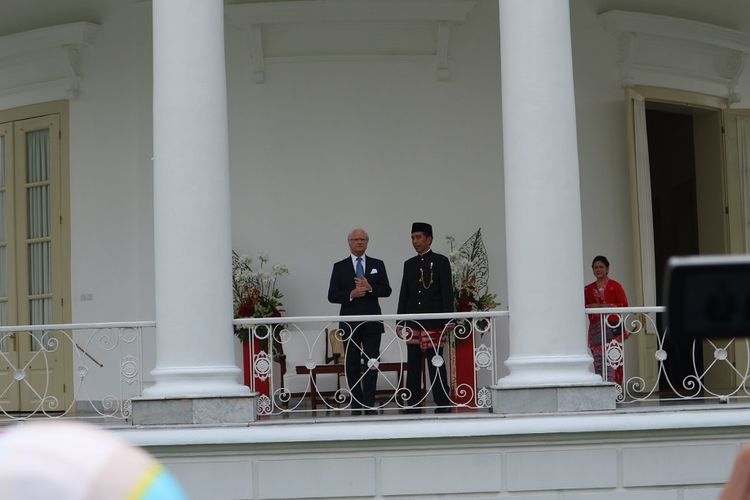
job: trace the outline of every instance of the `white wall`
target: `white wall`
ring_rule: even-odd
[[[596,412],[582,415],[479,417],[410,420],[367,418],[328,422],[292,421],[270,425],[262,423],[243,428],[200,429],[136,429],[116,431],[124,438],[153,452],[175,476],[193,500],[268,498],[483,498],[566,500],[591,499],[620,500],[703,500],[716,499],[731,470],[735,456],[747,439],[745,409],[683,409],[675,411]]]
[[[750,72],[745,68],[737,83],[737,89],[740,99],[737,103],[732,104],[730,107],[736,109],[750,109]],[[750,55],[746,55],[746,60],[745,64],[747,65],[750,59]]]
[[[412,255],[409,237],[411,221],[425,220],[435,225],[435,250],[446,252],[445,234],[454,234],[460,242],[482,226],[490,261],[490,288],[507,307],[500,103],[498,12],[497,0],[480,0],[464,24],[451,30],[451,81],[437,82],[433,65],[427,63],[346,61],[267,64],[265,84],[253,83],[245,34],[227,26],[233,245],[237,251],[258,255],[262,251],[291,270],[280,282],[288,315],[336,314],[337,308],[325,299],[332,262],[347,256],[346,233],[355,226],[367,228],[371,237],[369,253],[386,261],[394,294],[382,302],[384,312],[395,312],[403,261]],[[100,21],[102,27],[95,43],[83,52],[84,77],[79,100],[71,101],[71,203],[73,320],[100,321],[154,319],[153,271],[151,80],[151,27],[149,3],[122,6]],[[582,200],[585,274],[580,283],[591,280],[588,270],[592,256],[602,253],[611,258],[613,277],[622,282],[630,297],[635,296],[623,92],[620,83],[615,40],[598,24],[596,2],[571,2]],[[750,78],[745,71],[739,91],[750,100]],[[147,366],[153,366],[153,343],[146,342]],[[507,354],[507,344],[502,344],[500,358]],[[92,294],[93,300],[81,301],[83,294]]]
[[[720,26],[741,30],[748,27],[735,25],[746,19],[732,6],[724,5],[700,14],[695,11],[706,6],[699,2],[681,2],[679,6],[653,2],[637,6],[632,3],[604,0],[597,2],[571,1],[571,14],[578,131],[581,172],[585,278],[586,283],[593,280],[589,270],[592,258],[598,254],[605,254],[612,264],[611,276],[622,283],[633,305],[656,305],[652,304],[635,304],[635,276],[630,199],[630,185],[626,138],[624,90],[617,61],[619,56],[616,39],[605,31],[596,15],[611,9],[630,9],[669,15],[672,8],[675,15],[707,22],[718,22]],[[743,99],[731,106],[735,108],[750,108],[750,71],[746,69],[739,79],[736,91]]]
[[[291,274],[281,281],[287,312],[292,315],[336,314],[339,308],[327,302],[326,294],[333,262],[348,256],[346,236],[350,229],[362,225],[370,234],[369,254],[385,260],[394,294],[382,303],[384,312],[395,312],[403,261],[413,255],[409,237],[412,220],[431,221],[435,230],[434,250],[446,252],[445,234],[454,234],[460,243],[481,226],[490,258],[491,287],[506,304],[503,187],[500,160],[498,34],[495,2],[483,2],[471,13],[467,23],[451,32],[452,78],[450,82],[436,82],[432,64],[404,62],[309,62],[267,65],[267,83],[255,84],[250,80],[249,50],[240,31],[228,30],[233,228],[234,249],[248,254],[268,253],[273,261],[288,264]]]
[[[227,28],[229,71],[233,226],[235,249],[251,254],[268,253],[274,262],[287,263],[292,273],[281,282],[288,314],[335,313],[337,308],[325,301],[331,263],[347,255],[346,234],[355,226],[364,226],[371,234],[370,254],[385,259],[394,288],[399,287],[402,262],[413,254],[408,236],[412,220],[431,221],[436,229],[434,249],[447,252],[445,234],[454,234],[460,242],[481,226],[490,257],[492,290],[505,299],[504,232],[499,113],[499,69],[496,9],[493,1],[484,1],[471,13],[467,25],[454,29],[451,46],[453,77],[450,82],[436,82],[431,64],[390,62],[308,63],[269,65],[267,83],[253,84],[242,32]],[[105,22],[94,46],[85,51],[85,75],[80,99],[71,102],[71,180],[73,260],[73,297],[92,292],[93,301],[75,301],[75,321],[149,319],[153,316],[152,240],[150,11],[146,6],[138,5],[119,12]],[[384,302],[384,310],[395,310],[396,295]]]
[[[101,22],[101,29],[94,44],[82,53],[83,77],[80,98],[70,102],[70,173],[72,308],[74,322],[97,322],[153,320],[154,316],[151,92],[151,41],[150,4],[139,3],[113,12]],[[98,340],[79,333],[76,340],[104,367],[99,367],[82,358],[90,370],[83,388],[76,379],[79,400],[99,400],[119,393],[121,354],[130,354],[131,346],[123,345],[111,351],[101,349]],[[151,381],[150,371],[155,365],[154,329],[144,329],[143,334],[143,378]]]
[[[582,212],[585,282],[594,281],[590,270],[593,257],[600,254],[607,256],[611,263],[611,276],[622,283],[629,297],[634,299],[634,266],[630,209],[629,176],[627,160],[624,91],[620,83],[620,73],[617,63],[617,46],[615,38],[605,32],[597,17],[598,12],[592,2],[571,2],[571,20],[574,55],[574,72],[582,199]]]
[[[95,44],[83,53],[84,76],[80,98],[70,102],[70,176],[73,321],[117,321],[154,319],[153,272],[151,86],[150,5],[139,4],[116,12],[103,21]],[[93,300],[81,301],[81,294],[93,294]]]
[[[736,441],[728,439],[692,439],[681,443],[656,439],[646,442],[639,438],[628,442],[614,440],[557,444],[553,442],[515,445],[492,439],[480,444],[469,439],[449,441],[433,439],[405,445],[357,443],[357,448],[338,443],[333,453],[328,447],[315,449],[274,445],[257,452],[194,452],[189,456],[165,456],[163,451],[157,455],[185,489],[190,498],[197,500],[322,498],[498,498],[520,500],[711,500],[718,498],[739,448]]]
[[[326,302],[326,294],[332,263],[347,255],[346,234],[355,226],[364,226],[371,235],[370,253],[386,261],[394,294],[383,302],[383,312],[395,312],[403,261],[413,254],[409,239],[411,221],[424,219],[435,225],[435,250],[446,252],[445,234],[454,234],[460,243],[481,226],[492,266],[490,287],[506,305],[503,188],[501,169],[497,8],[494,1],[484,1],[470,14],[467,24],[453,29],[451,45],[451,82],[437,82],[432,64],[366,61],[269,65],[267,83],[255,84],[250,80],[249,53],[242,32],[227,27],[227,43],[234,248],[243,253],[268,253],[274,262],[288,264],[291,274],[279,281],[288,315],[336,314],[337,307]],[[71,102],[71,202],[73,319],[77,322],[154,319],[153,273],[151,81],[151,28],[149,4],[139,4],[117,10],[101,22],[101,30],[94,45],[83,52],[84,76],[80,99]],[[153,343],[146,339],[146,372],[153,366]]]

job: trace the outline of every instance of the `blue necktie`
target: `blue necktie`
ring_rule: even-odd
[[[356,267],[356,277],[361,279],[364,275],[364,271],[362,263],[362,259],[361,257],[357,257],[356,262],[357,260]]]

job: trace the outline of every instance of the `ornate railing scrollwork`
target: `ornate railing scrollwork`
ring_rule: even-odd
[[[722,403],[735,399],[750,397],[748,383],[750,376],[750,342],[746,339],[711,339],[701,340],[689,339],[669,330],[664,324],[663,317],[665,311],[664,307],[630,307],[626,308],[587,308],[586,313],[604,323],[602,331],[607,331],[607,336],[601,356],[605,381],[616,370],[621,370],[622,384],[615,380],[618,392],[618,403],[622,405],[650,401],[715,400]],[[628,361],[628,356],[635,356],[635,344],[633,340],[639,336],[653,339],[647,349],[653,349],[651,376],[646,376],[644,368]]]
[[[131,398],[141,395],[143,382],[143,361],[142,341],[144,329],[154,330],[155,322],[129,322],[121,323],[67,324],[0,327],[0,401],[0,420],[22,420],[39,417],[58,418],[72,417],[126,419],[131,415]],[[62,371],[67,368],[71,370],[73,383],[63,392],[60,388],[65,377]]]
[[[251,335],[247,345],[251,376],[251,389],[258,392],[257,411],[262,418],[301,412],[393,412],[438,409],[432,398],[433,387],[440,385],[447,389],[448,403],[443,409],[487,410],[492,404],[490,386],[497,381],[497,352],[498,320],[507,320],[508,311],[491,311],[487,312],[406,315],[257,318],[234,320],[235,326],[247,328]],[[409,349],[420,349],[424,354],[423,369],[436,376],[422,375],[424,383],[420,394],[414,394],[407,383]],[[347,348],[350,338],[357,338],[375,322],[383,328],[377,355],[368,355],[361,343],[353,343]],[[376,399],[374,403],[364,402],[361,390],[368,377],[375,378]],[[356,356],[360,369],[358,375],[348,381],[345,366],[352,356]],[[325,360],[326,342],[344,345],[343,352]],[[268,342],[269,332],[274,332],[279,326],[283,326],[274,342]],[[285,365],[281,367],[274,364],[279,358],[279,350],[283,350]]]

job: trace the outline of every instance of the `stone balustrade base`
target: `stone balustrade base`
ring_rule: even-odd
[[[176,425],[211,425],[234,424],[247,424],[257,420],[256,414],[255,395],[249,396],[209,397],[143,398],[136,398],[132,400],[132,424],[141,426]]]
[[[598,383],[600,384],[582,385],[550,386],[509,388],[493,387],[493,413],[502,414],[545,413],[577,412],[615,409],[617,392],[614,383]]]

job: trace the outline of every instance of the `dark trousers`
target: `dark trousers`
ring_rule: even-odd
[[[437,406],[449,406],[450,402],[448,395],[447,374],[446,368],[444,363],[439,367],[435,367],[432,363],[432,359],[436,354],[442,356],[443,347],[422,351],[419,345],[407,345],[407,388],[410,392],[410,396],[408,402],[409,406],[418,406],[421,401],[423,396],[421,387],[422,369],[425,357],[427,361],[429,376],[434,401]]]
[[[355,328],[346,343],[345,362],[344,360],[347,383],[352,395],[352,408],[375,407],[375,395],[378,373],[376,368],[368,369],[367,362],[370,358],[378,359],[381,334],[374,332],[368,332],[363,324],[359,328]],[[363,369],[366,370],[363,375]]]

